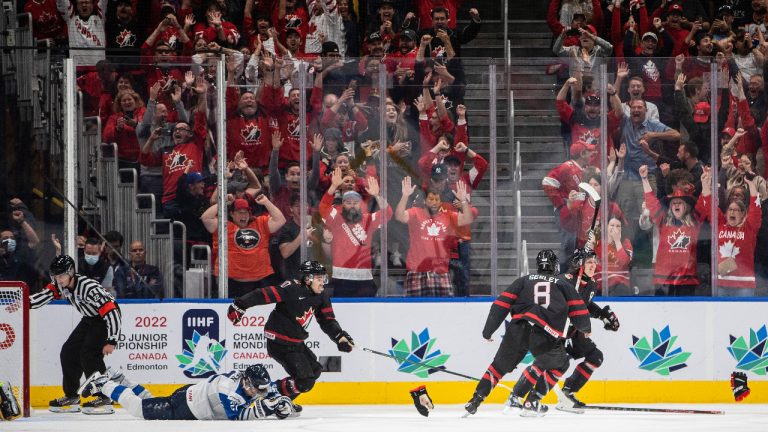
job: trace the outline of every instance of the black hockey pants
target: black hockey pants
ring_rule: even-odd
[[[80,380],[83,373],[87,377],[97,371],[104,373],[106,370],[103,353],[103,348],[106,343],[107,335],[107,327],[103,319],[99,317],[89,318],[83,317],[61,348],[60,358],[63,376],[63,389],[66,396],[71,397],[78,396],[77,391],[80,385]]]

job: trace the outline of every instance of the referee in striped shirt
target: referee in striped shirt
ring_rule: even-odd
[[[34,309],[42,307],[55,299],[66,299],[83,317],[62,347],[60,355],[63,377],[64,396],[50,401],[49,408],[51,412],[77,412],[81,410],[78,390],[83,373],[87,377],[97,371],[102,373],[106,371],[104,356],[112,353],[116,347],[121,327],[121,312],[115,300],[97,281],[75,273],[75,264],[73,259],[66,255],[58,255],[50,264],[50,274],[53,282],[40,292],[30,297],[30,307]],[[101,395],[97,399],[84,403],[82,411],[87,414],[112,414],[114,410],[109,399]]]

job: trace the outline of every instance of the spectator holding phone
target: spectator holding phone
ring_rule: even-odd
[[[136,131],[136,127],[143,117],[145,110],[144,104],[140,97],[135,91],[126,89],[119,92],[116,97],[113,108],[113,113],[109,118],[103,132],[102,141],[109,143],[117,143],[119,164],[121,168],[138,168],[138,164],[139,146]]]

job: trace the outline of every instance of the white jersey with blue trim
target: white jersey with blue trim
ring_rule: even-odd
[[[240,415],[257,398],[251,398],[245,394],[240,381],[241,374],[233,371],[228,373],[214,375],[203,381],[188,387],[186,391],[186,401],[190,410],[198,420],[238,420]]]

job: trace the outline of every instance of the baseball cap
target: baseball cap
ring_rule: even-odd
[[[250,211],[250,206],[247,200],[245,199],[239,198],[241,199],[236,199],[233,204],[233,211],[236,210],[241,210],[245,209]]]
[[[457,156],[453,155],[447,155],[443,160],[443,164],[444,164],[448,166],[457,166],[461,165],[461,161],[460,160]]]
[[[649,31],[643,34],[641,40],[643,40],[646,38],[652,38],[658,42],[658,36],[654,33]]]
[[[596,28],[592,25],[591,24],[583,27],[582,28],[586,30],[592,34],[595,35],[597,34]]]
[[[191,173],[187,173],[186,182],[190,185],[204,180],[204,178],[200,172],[189,172]]]
[[[726,134],[731,137],[735,135],[736,132],[734,128],[732,127],[726,127],[722,130],[722,134]]]
[[[570,153],[572,158],[576,158],[584,151],[592,151],[596,150],[596,145],[587,143],[586,141],[579,140],[570,145]]]
[[[342,200],[353,199],[358,201],[362,201],[362,197],[358,192],[354,191],[346,191],[342,196]]]
[[[585,94],[585,104],[595,104],[599,105],[601,100],[599,95],[596,93],[592,92]]]
[[[167,1],[161,2],[161,6],[160,10],[161,16],[165,16],[170,13],[174,13],[177,11],[176,10],[175,6],[171,3]]]
[[[375,40],[377,39],[381,40],[382,38],[381,34],[378,32],[374,32],[370,33],[367,39],[369,41]]]
[[[320,53],[324,56],[330,53],[340,53],[338,45],[335,42],[331,41],[327,41],[322,44],[322,53]]]
[[[732,7],[728,5],[723,5],[719,7],[717,12],[717,16],[728,15],[732,15],[733,17],[734,13]]]
[[[431,176],[432,180],[439,181],[447,179],[447,168],[445,164],[441,163],[440,164],[436,164],[432,166],[431,171]]]
[[[693,118],[695,123],[706,123],[709,119],[711,108],[710,104],[705,101],[704,102],[700,102],[695,105],[694,108]]]
[[[400,39],[409,39],[413,41],[418,41],[418,37],[415,31],[414,31],[410,29],[405,29],[407,30],[402,31],[400,35]]]
[[[673,4],[668,8],[667,13],[670,14],[676,13],[681,14],[683,13],[683,9],[681,5],[679,4]]]

